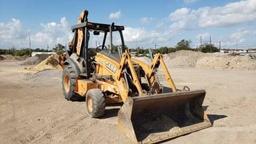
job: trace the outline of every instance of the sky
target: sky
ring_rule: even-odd
[[[156,47],[164,46],[173,47],[182,39],[191,40],[191,47],[197,47],[200,43],[200,37],[203,43],[208,43],[211,37],[212,43],[217,46],[221,43],[222,48],[256,48],[256,0],[78,0],[74,1],[68,0],[0,0],[0,48],[22,48],[29,47],[29,39],[31,39],[31,44],[32,48],[44,48],[53,47],[58,43],[65,45],[72,39],[73,35],[71,31],[71,26],[75,24],[81,11],[85,9],[89,10],[89,21],[105,23],[113,23],[125,26],[124,36],[126,44],[131,48],[140,47],[144,48],[158,46]]]

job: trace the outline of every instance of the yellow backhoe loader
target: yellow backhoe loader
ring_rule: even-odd
[[[89,115],[93,118],[98,118],[104,116],[105,107],[114,103],[122,105],[118,113],[118,126],[122,132],[130,138],[133,143],[154,143],[166,140],[180,136],[206,128],[212,126],[202,105],[205,95],[205,90],[197,90],[191,91],[188,89],[181,90],[177,89],[167,68],[161,54],[151,54],[152,57],[150,65],[138,59],[131,57],[129,50],[125,45],[123,35],[124,26],[120,26],[113,24],[106,24],[96,23],[88,21],[88,11],[84,10],[80,15],[77,25],[73,26],[74,37],[67,51],[67,57],[64,63],[63,76],[63,87],[64,95],[67,100],[75,100],[81,97],[85,97],[86,101],[86,108]],[[157,75],[162,72],[162,79]],[[120,42],[119,45],[114,43],[116,42]],[[163,80],[167,83],[162,84]],[[91,48],[95,44],[95,48]],[[100,39],[102,43],[99,44]]]

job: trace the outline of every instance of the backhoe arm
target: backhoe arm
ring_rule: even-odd
[[[154,55],[154,58],[151,65],[150,70],[147,74],[147,75],[150,80],[153,75],[154,77],[155,70],[161,65],[163,71],[165,76],[166,81],[167,79],[168,84],[172,89],[173,92],[176,92],[177,90],[175,85],[173,79],[172,79],[170,74],[163,59],[163,56],[160,54],[158,53]]]
[[[118,71],[117,72],[117,79],[119,80],[121,78],[123,70],[124,70],[127,65],[128,65],[129,68],[131,72],[132,78],[133,83],[136,87],[140,96],[144,95],[142,89],[141,85],[136,72],[133,65],[130,54],[129,53],[127,49],[122,55],[121,61],[120,63],[120,67]]]

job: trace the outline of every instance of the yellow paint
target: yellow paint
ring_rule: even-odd
[[[77,93],[82,96],[85,96],[86,92],[91,89],[96,88],[98,88],[98,84],[91,81],[90,80],[78,79],[77,82]]]
[[[99,53],[95,56],[96,68],[96,75],[99,76],[110,78],[110,79],[99,78],[93,82],[90,80],[77,80],[78,88],[77,92],[81,95],[85,95],[88,90],[94,88],[98,88],[105,92],[107,91],[110,92],[116,96],[121,98],[124,103],[129,95],[129,90],[126,83],[124,76],[124,69],[129,68],[131,73],[132,81],[138,92],[140,96],[147,96],[142,89],[138,76],[134,67],[134,64],[139,65],[144,71],[149,82],[150,87],[154,86],[155,84],[159,85],[157,81],[154,73],[154,69],[158,68],[160,65],[163,70],[165,77],[170,87],[175,93],[176,87],[166,66],[164,62],[161,54],[156,54],[151,64],[149,65],[139,60],[132,58],[127,50],[122,54],[120,61],[117,61],[104,54]],[[160,92],[157,86],[156,91]]]

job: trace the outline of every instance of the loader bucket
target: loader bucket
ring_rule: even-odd
[[[118,114],[118,125],[125,134],[135,143],[154,143],[166,140],[180,136],[203,129],[211,126],[211,123],[208,118],[203,109],[202,105],[205,95],[205,90],[197,90],[195,91],[178,92],[170,93],[166,93],[154,95],[134,97],[129,97],[128,99],[121,108]]]

